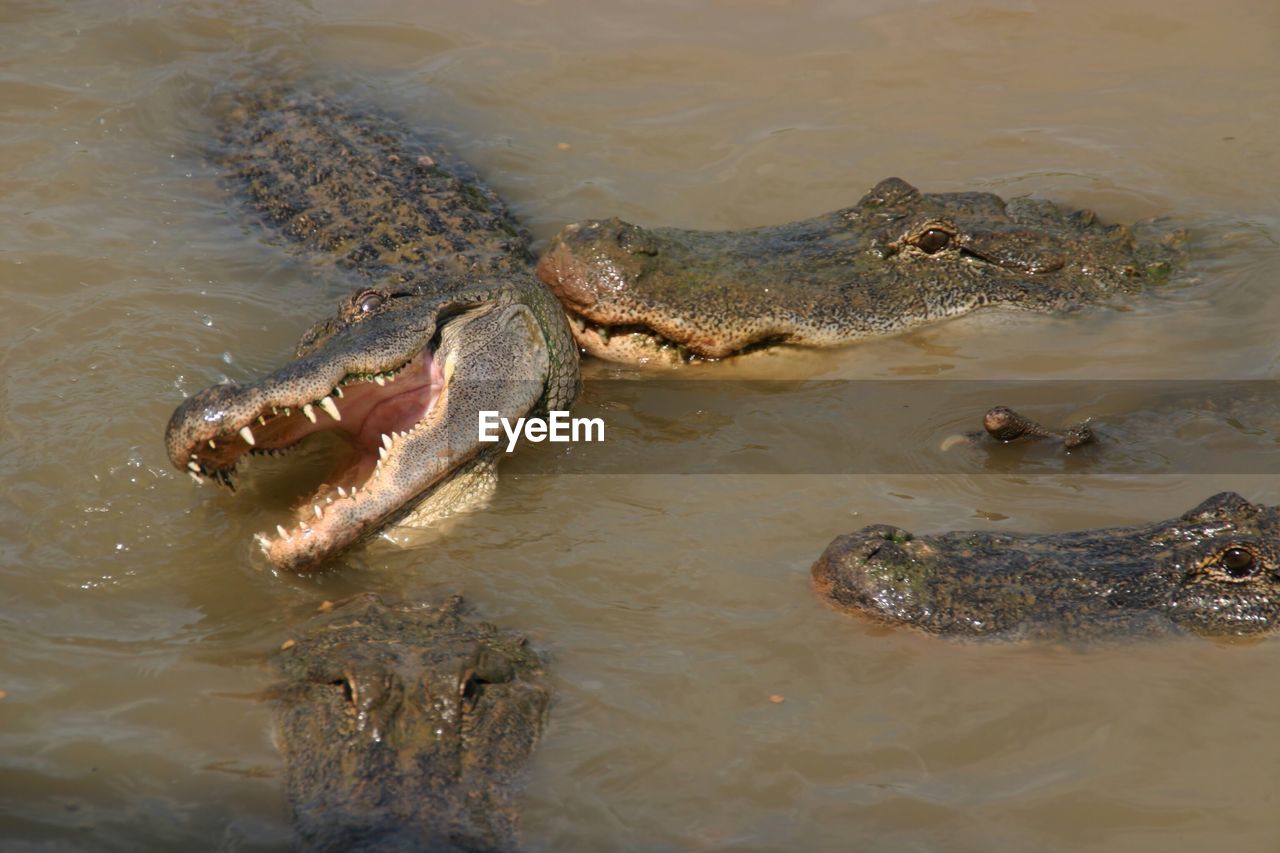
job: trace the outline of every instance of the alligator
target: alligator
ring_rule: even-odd
[[[1064,429],[1051,429],[1003,404],[989,409],[982,418],[983,431],[948,436],[940,442],[942,451],[963,446],[991,461],[1002,458],[1002,445],[1041,443],[1070,451],[1092,443],[1099,446],[1082,457],[1115,471],[1160,470],[1171,466],[1211,471],[1231,458],[1248,460],[1244,472],[1261,473],[1280,458],[1280,394],[1274,380],[1220,380],[1199,382],[1182,380],[1177,382],[1117,383],[1115,388],[1128,400],[1137,394],[1149,400],[1126,411],[1114,411],[1097,384],[1073,386],[1069,393],[1087,395],[1093,412],[1106,412],[1096,422],[1093,416]],[[1045,456],[1017,455],[1018,462],[1046,461]]]
[[[965,314],[986,305],[1058,312],[1169,281],[1184,234],[1101,224],[1091,210],[1068,212],[1047,201],[1019,198],[1007,202],[991,192],[924,193],[897,177],[878,182],[856,205],[807,220],[777,226],[718,232],[642,227],[616,219],[576,222],[560,230],[539,262],[538,274],[568,309],[576,340],[587,353],[618,362],[675,364],[693,359],[717,359],[772,345],[836,346],[867,337],[899,332],[933,320]]]
[[[1001,533],[982,531],[950,532],[918,537],[898,527],[878,523],[834,539],[811,570],[816,590],[833,605],[896,626],[907,626],[933,635],[963,639],[1032,639],[1070,642],[1109,638],[1183,634],[1222,638],[1265,634],[1280,628],[1280,507],[1253,504],[1233,492],[1216,494],[1178,518],[1139,526],[1105,528],[1054,534]]]
[[[286,641],[275,659],[282,680],[270,691],[276,705],[277,737],[285,759],[288,803],[300,850],[507,850],[516,848],[518,823],[514,788],[543,731],[550,697],[539,660],[524,638],[465,617],[457,596],[440,606],[386,605],[376,594],[363,594],[326,608],[297,638]]]
[[[1070,450],[1094,442],[1096,437],[1089,419],[1060,431],[1050,429],[1010,408],[1002,405],[993,407],[983,415],[983,429],[990,438],[1001,443],[1009,443],[1025,439],[1053,439],[1059,441],[1065,449]]]
[[[568,408],[579,391],[578,353],[559,304],[534,276],[528,237],[501,200],[466,167],[385,116],[347,109],[331,100],[304,94],[274,91],[244,96],[228,113],[217,156],[231,184],[263,223],[296,245],[318,267],[333,266],[350,276],[354,289],[333,314],[304,333],[293,360],[255,381],[215,385],[187,398],[173,414],[164,436],[170,460],[179,469],[232,487],[236,465],[247,455],[283,451],[315,432],[335,429],[348,439],[350,451],[315,493],[299,502],[291,524],[257,536],[258,544],[274,567],[296,570],[308,569],[397,519],[424,526],[490,492],[497,446],[478,443],[478,411],[492,410],[509,419]]]

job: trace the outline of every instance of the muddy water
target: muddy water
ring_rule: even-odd
[[[525,836],[532,849],[1169,849],[1274,849],[1280,839],[1272,791],[1280,758],[1280,645],[1185,642],[1087,650],[956,646],[866,625],[826,609],[807,589],[807,567],[834,534],[878,520],[921,530],[961,527],[1050,530],[1169,517],[1221,488],[1278,503],[1275,429],[1240,446],[1260,459],[1184,468],[1178,459],[1133,473],[1045,463],[1026,472],[1013,461],[943,463],[909,449],[989,403],[967,379],[1255,379],[1280,373],[1280,217],[1280,15],[1273,2],[1184,3],[494,2],[8,3],[0,11],[0,446],[5,498],[0,505],[0,838],[32,844],[143,849],[284,847],[288,838],[261,661],[319,601],[362,589],[427,600],[460,590],[486,618],[526,631],[549,658],[558,700],[525,798]],[[774,223],[847,205],[879,178],[896,173],[930,190],[978,188],[1051,197],[1120,220],[1167,214],[1196,229],[1197,282],[1059,319],[993,313],[835,352],[794,354],[693,369],[692,377],[770,379],[770,413],[750,433],[625,370],[589,363],[582,411],[606,417],[608,450],[622,458],[673,448],[662,469],[583,473],[562,446],[517,454],[489,511],[458,519],[420,551],[372,545],[315,578],[273,576],[250,558],[249,535],[272,524],[307,480],[306,462],[261,466],[235,500],[168,470],[159,434],[181,396],[222,377],[245,378],[278,362],[342,287],[267,242],[234,208],[202,154],[214,94],[264,77],[311,77],[395,112],[473,161],[544,241],[566,220],[616,214],[640,223],[722,228]],[[932,381],[931,417],[886,425],[877,395],[852,417],[834,419],[804,379]],[[828,469],[813,458],[834,431],[862,460]],[[1106,386],[1112,412],[1145,403],[1138,384]],[[1082,403],[1046,390],[1042,401],[1065,419]],[[716,448],[724,465],[708,468],[698,446]]]

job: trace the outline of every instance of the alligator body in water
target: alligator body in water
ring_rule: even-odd
[[[1096,438],[1092,428],[1087,420],[1061,430],[1052,430],[1006,406],[995,406],[986,412],[983,418],[983,427],[987,436],[1000,443],[1007,443],[1024,439],[1052,439],[1060,441],[1065,449],[1070,450],[1093,442]]]
[[[221,155],[231,182],[264,221],[312,256],[351,272],[355,289],[332,316],[306,332],[293,359],[258,381],[213,386],[190,397],[174,412],[166,432],[166,448],[175,467],[230,485],[234,470],[243,456],[289,448],[316,430],[339,430],[349,439],[350,452],[315,494],[299,502],[293,521],[259,537],[259,545],[277,568],[305,569],[408,513],[422,525],[458,507],[493,482],[494,446],[477,440],[478,411],[491,409],[510,419],[569,407],[579,389],[578,355],[560,306],[534,276],[527,236],[498,197],[478,182],[470,171],[384,117],[356,112],[307,95],[268,93],[244,99],[228,114]]]
[[[459,598],[439,607],[385,605],[376,595],[366,594],[345,601],[307,625],[300,636],[285,643],[275,662],[282,680],[273,691],[277,704],[278,738],[286,763],[288,797],[299,848],[310,850],[502,850],[516,847],[518,823],[513,789],[541,735],[549,701],[539,660],[523,638],[462,616]]]
[[[1133,473],[1177,470],[1186,473],[1270,473],[1280,469],[1280,390],[1274,380],[1181,381],[1169,382],[1118,382],[1108,386],[1097,382],[1058,386],[1067,397],[1083,397],[1087,403],[1067,410],[1074,426],[1052,429],[1006,406],[994,406],[981,418],[984,431],[949,435],[941,441],[941,449],[963,448],[970,461],[995,465],[1015,463],[1022,472],[1041,465],[1043,470],[1059,470],[1074,455],[1072,470],[1102,470]],[[1082,454],[1069,453],[1083,447]]]
[[[1187,633],[1211,637],[1258,635],[1280,628],[1280,508],[1253,504],[1232,492],[1213,496],[1178,518],[1152,524],[1043,535],[970,531],[919,536],[889,525],[874,525],[836,538],[812,567],[815,588],[837,606],[892,624],[953,638],[1084,640],[1107,637]]]
[[[720,358],[774,343],[827,347],[904,329],[992,305],[1054,312],[1103,300],[1169,279],[1180,234],[1140,238],[1127,226],[1103,226],[1090,211],[1067,212],[1049,202],[1022,198],[1008,201],[983,192],[925,194],[897,177],[881,181],[854,206],[801,222],[734,232],[691,231],[668,228],[645,229],[616,219],[571,224],[561,231],[539,262],[538,274],[570,311],[575,337],[588,353],[616,361],[673,363],[688,358]]]

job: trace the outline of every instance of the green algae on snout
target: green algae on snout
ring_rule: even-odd
[[[820,594],[839,607],[891,624],[952,638],[1078,640],[1185,633],[1211,637],[1260,636],[1280,628],[1280,508],[1253,504],[1230,492],[1214,496],[1176,519],[1151,524],[1050,534],[969,531],[910,537],[891,535],[897,529],[876,525],[836,538],[812,567],[813,581]]]

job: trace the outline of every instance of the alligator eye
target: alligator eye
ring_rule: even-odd
[[[1249,550],[1239,547],[1227,548],[1220,559],[1220,563],[1227,574],[1234,578],[1246,578],[1257,571],[1256,557]]]
[[[914,242],[917,247],[928,254],[933,254],[944,248],[949,244],[952,235],[946,231],[936,228],[932,228],[925,231],[916,238]]]
[[[384,297],[379,293],[375,291],[369,291],[360,295],[356,300],[356,308],[363,313],[372,312],[382,305],[384,301]]]

